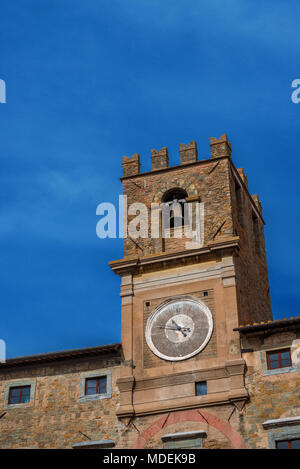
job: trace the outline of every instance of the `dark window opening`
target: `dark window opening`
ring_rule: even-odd
[[[276,449],[300,449],[300,438],[296,438],[298,439],[287,440],[277,441],[276,444]]]
[[[205,381],[201,381],[203,382],[197,382],[195,388],[196,386],[196,396],[202,396],[207,394],[207,382]]]
[[[85,395],[107,394],[107,379],[106,375],[101,377],[91,378],[86,379],[85,386]]]
[[[204,291],[203,294],[204,297],[207,297],[208,296],[208,292],[206,291]]]
[[[26,403],[30,401],[30,397],[31,385],[27,386],[11,387],[9,390],[9,395],[8,404],[15,404]]]
[[[184,225],[189,225],[189,220],[187,214],[184,209],[186,204],[186,199],[188,196],[185,190],[179,188],[175,188],[170,190],[165,193],[162,199],[163,205],[163,226],[169,228],[180,227]],[[174,208],[172,211],[172,204],[174,204]]]
[[[267,352],[267,365],[269,370],[288,367],[292,365],[291,360],[291,356],[290,349],[283,349],[285,350],[280,350]]]

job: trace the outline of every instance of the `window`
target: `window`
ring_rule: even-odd
[[[185,190],[179,188],[175,188],[166,192],[162,199],[163,204],[164,202],[163,211],[163,228],[170,228],[179,227],[190,224],[186,213],[185,215],[184,207],[186,203],[186,199],[188,195]]]
[[[163,448],[166,449],[203,449],[203,439],[207,437],[206,431],[202,430],[197,431],[193,431],[181,433],[167,434],[162,436]]]
[[[107,394],[107,377],[105,376],[100,376],[102,377],[88,378],[86,379],[85,384],[85,395]]]
[[[10,387],[9,392],[8,404],[17,404],[26,403],[30,401],[30,398],[31,386],[20,386],[18,387]]]
[[[80,392],[79,401],[83,403],[96,400],[108,399],[112,397],[112,372],[106,369],[99,369],[82,373],[81,372],[80,379]]]
[[[288,367],[292,366],[290,349],[281,349],[283,350],[271,351],[267,352],[267,365],[269,370]]]
[[[297,439],[277,441],[276,442],[276,449],[300,449],[300,440],[299,438]]]
[[[196,396],[202,396],[207,394],[207,382],[205,381],[201,381],[203,382],[197,382],[196,385]]]

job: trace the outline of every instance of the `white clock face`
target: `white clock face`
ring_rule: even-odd
[[[157,307],[151,314],[148,319],[145,332],[146,340],[149,347],[157,356],[166,360],[173,361],[180,361],[192,357],[201,351],[207,344],[210,339],[213,329],[213,320],[212,315],[209,309],[204,303],[197,299],[186,296],[171,300],[168,300]]]

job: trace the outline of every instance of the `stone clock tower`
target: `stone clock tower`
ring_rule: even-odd
[[[123,194],[127,196],[128,207],[137,202],[147,206],[149,223],[155,219],[155,236],[149,227],[149,235],[134,239],[129,234],[124,240],[124,258],[110,263],[111,269],[121,277],[123,363],[118,382],[121,399],[117,413],[119,418],[130,419],[206,407],[228,405],[242,406],[248,396],[244,383],[245,364],[240,346],[239,333],[232,330],[243,325],[272,319],[264,240],[264,224],[261,205],[257,196],[251,196],[248,191],[247,179],[242,169],[236,169],[231,159],[231,146],[224,134],[219,139],[211,138],[211,155],[209,159],[198,160],[196,142],[180,146],[180,165],[169,168],[167,148],[152,151],[152,172],[140,173],[140,156],[123,157]],[[177,225],[172,217],[169,228],[164,228],[161,215],[162,207],[173,201],[182,206],[198,204],[199,216],[197,244],[193,239],[188,242],[186,234],[181,237],[176,236]],[[197,383],[205,383],[206,392],[200,395],[197,391]],[[192,212],[190,219],[182,219],[183,224],[192,225],[195,217]],[[149,214],[152,206],[157,208],[158,217]],[[125,225],[129,224],[134,215],[128,215]]]

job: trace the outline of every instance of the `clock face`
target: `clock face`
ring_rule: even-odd
[[[186,296],[164,302],[155,309],[149,317],[147,322],[145,334],[147,343],[150,348],[158,357],[171,361],[180,361],[192,357],[201,351],[207,344],[211,336],[213,329],[213,320],[212,315],[208,307],[200,301],[191,297]]]

